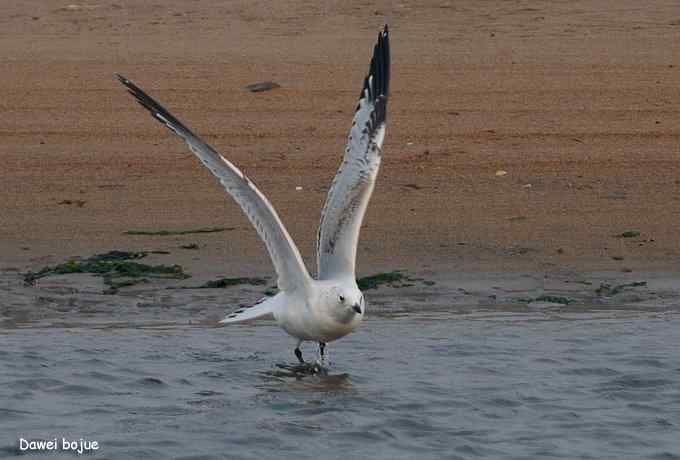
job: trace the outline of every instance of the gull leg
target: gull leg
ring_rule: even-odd
[[[294,351],[295,355],[298,359],[301,364],[304,364],[305,362],[302,357],[302,353],[299,347],[300,347],[301,343],[303,342],[300,340],[297,345]]]
[[[323,375],[328,375],[328,371],[325,366],[326,366],[326,359],[327,355],[325,350],[326,348],[326,342],[319,342],[319,351],[320,359],[316,361],[315,365],[313,367],[312,372],[316,374]]]
[[[319,346],[320,360],[322,365],[325,364],[326,356],[325,350],[326,346],[326,343],[322,342],[319,342]]]

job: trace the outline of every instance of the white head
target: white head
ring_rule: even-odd
[[[336,285],[331,288],[329,301],[331,304],[331,311],[334,317],[339,321],[343,323],[348,323],[363,316],[365,309],[364,297],[361,291],[355,286],[348,286]]]

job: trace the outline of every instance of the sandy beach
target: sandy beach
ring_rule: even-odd
[[[360,2],[327,2],[311,8],[306,2],[170,2],[153,6],[131,1],[77,3],[30,1],[6,7],[0,21],[3,84],[0,88],[0,262],[3,268],[34,269],[69,258],[117,249],[163,249],[196,276],[266,274],[272,271],[266,251],[240,210],[180,140],[163,129],[129,98],[113,76],[118,71],[148,91],[247,173],[274,204],[312,268],[314,237],[326,190],[338,166],[375,35],[383,23],[390,23],[393,46],[393,81],[383,165],[362,233],[358,255],[359,273],[401,269],[447,274],[471,272],[594,273],[676,272],[679,258],[680,142],[680,9],[672,2],[599,1],[553,2],[378,2],[370,9]],[[173,237],[127,236],[129,230],[193,229],[225,226],[227,232]],[[282,86],[270,92],[249,93],[244,86],[269,79]],[[198,243],[199,251],[177,250],[180,245]],[[625,231],[638,231],[639,237],[621,238]]]

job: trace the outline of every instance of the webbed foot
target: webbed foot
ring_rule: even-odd
[[[276,364],[277,367],[284,370],[288,372],[293,376],[298,377],[313,375],[328,375],[328,369],[326,368],[318,362],[310,363],[302,363],[293,365],[285,364]]]

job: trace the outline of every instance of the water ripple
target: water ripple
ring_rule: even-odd
[[[680,357],[675,348],[680,341],[680,322],[677,317],[605,313],[551,313],[553,320],[539,319],[543,313],[476,311],[471,308],[462,313],[437,312],[420,318],[413,312],[398,318],[388,315],[370,319],[357,333],[329,346],[332,362],[330,376],[303,376],[284,371],[275,365],[290,362],[292,341],[273,326],[221,329],[194,327],[154,329],[132,327],[52,329],[14,329],[5,331],[0,361],[0,456],[15,456],[17,437],[44,438],[61,435],[99,440],[104,458],[180,458],[185,460],[278,458],[471,459],[582,458],[679,459]],[[305,354],[313,357],[314,345],[303,345]]]

